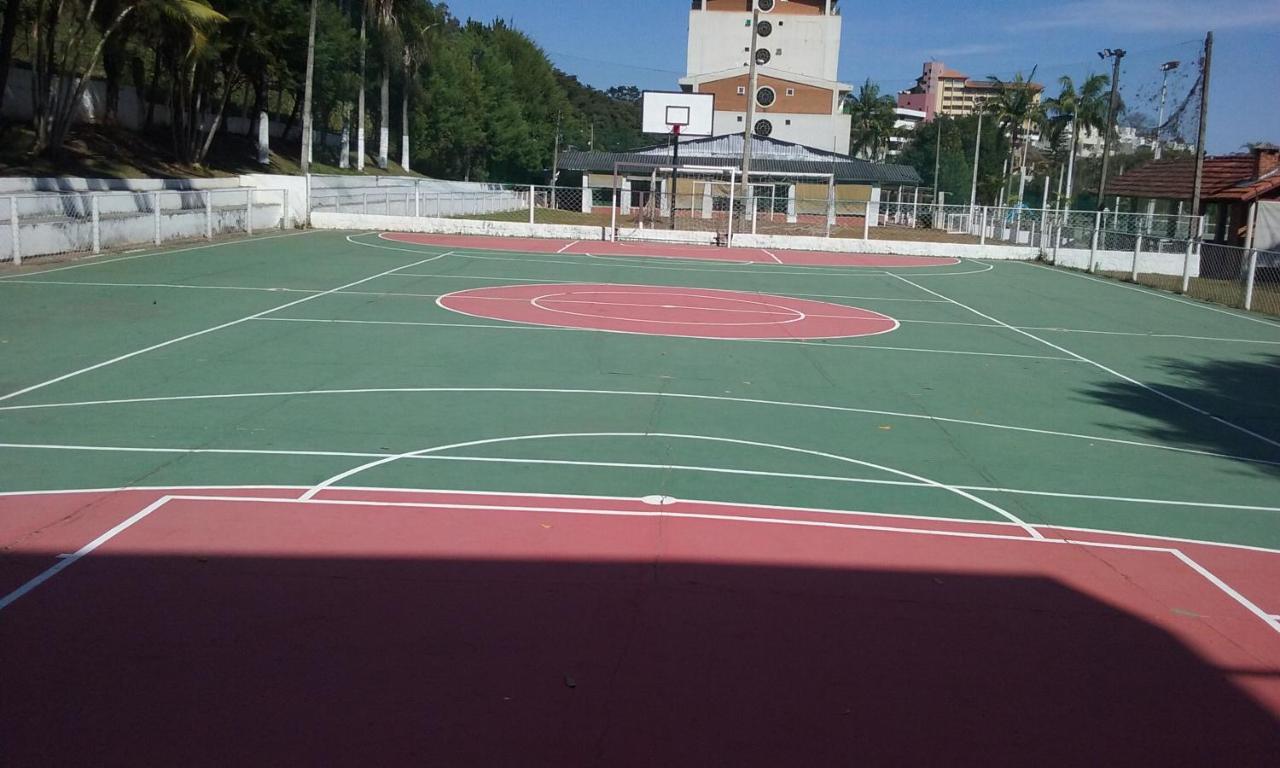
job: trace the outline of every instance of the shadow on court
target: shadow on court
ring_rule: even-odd
[[[1253,361],[1225,361],[1195,362],[1173,359],[1162,360],[1161,365],[1184,384],[1179,385],[1159,384],[1160,391],[1272,440],[1280,441],[1280,355],[1270,355]],[[1153,440],[1257,459],[1280,461],[1280,450],[1244,433],[1213,422],[1208,417],[1164,399],[1141,387],[1120,380],[1097,385],[1085,393],[1103,405],[1143,416],[1159,424],[1141,432]],[[1280,474],[1280,466],[1251,464],[1261,470]]]
[[[1216,669],[1163,630],[1052,580],[935,572],[897,572],[676,563],[93,556],[18,601],[0,618],[0,762],[7,766],[75,764],[122,765],[778,766],[867,765],[1272,765],[1280,749],[1280,722],[1231,680],[1276,686],[1278,669]],[[7,557],[0,565],[26,572],[48,564]]]

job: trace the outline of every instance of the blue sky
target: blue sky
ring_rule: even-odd
[[[869,78],[890,94],[910,85],[926,59],[935,58],[974,77],[1010,76],[1038,65],[1037,79],[1056,94],[1056,77],[1065,74],[1078,78],[1110,67],[1097,59],[1096,50],[1107,47],[1130,50],[1121,79],[1127,100],[1155,116],[1160,63],[1174,58],[1195,65],[1205,31],[1213,29],[1216,35],[1210,110],[1209,152],[1234,152],[1246,141],[1280,140],[1280,0],[1065,0],[972,0],[962,3],[933,0],[900,0],[891,4],[842,1],[844,22],[840,78],[855,85]],[[669,91],[684,71],[689,0],[447,0],[456,17],[481,20],[506,19],[533,37],[562,69],[599,88],[626,83]],[[1174,93],[1189,86],[1189,79],[1171,88]]]

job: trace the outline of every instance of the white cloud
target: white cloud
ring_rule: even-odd
[[[1239,0],[1235,2],[1192,2],[1188,0],[1076,0],[1056,6],[1045,7],[1036,17],[1014,22],[1009,28],[1018,31],[1064,28],[1105,28],[1121,31],[1199,31],[1240,27],[1280,25],[1280,3],[1275,0]]]

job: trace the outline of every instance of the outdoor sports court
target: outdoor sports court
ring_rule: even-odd
[[[305,232],[3,271],[0,287],[0,764],[192,764],[709,765],[1275,765],[1280,735],[1280,324],[1252,315],[1037,264],[687,246],[340,232]]]

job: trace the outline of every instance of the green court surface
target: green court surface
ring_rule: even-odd
[[[978,262],[916,268],[820,267],[506,251],[395,243],[371,233],[310,232],[3,272],[0,285],[0,492],[128,487],[313,486],[380,457],[418,453],[336,482],[354,486],[687,499],[1104,530],[1280,549],[1280,326],[1266,319],[1034,264]],[[561,328],[471,317],[436,304],[441,295],[483,287],[562,283],[719,289],[800,298],[871,310],[901,322],[897,330],[877,336],[796,341],[689,338]]]

